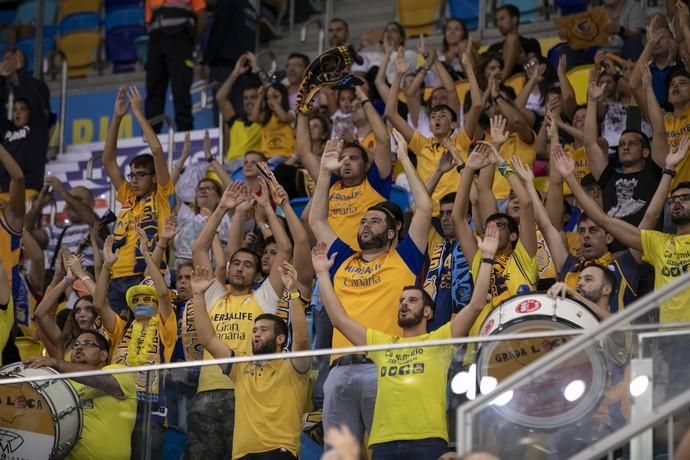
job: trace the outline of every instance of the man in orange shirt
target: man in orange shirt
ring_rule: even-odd
[[[169,79],[175,108],[175,124],[178,131],[189,131],[193,129],[192,105],[190,90],[193,79],[195,49],[198,45],[207,24],[206,0],[146,0],[145,5],[145,19],[149,29],[149,38],[148,59],[146,69],[146,105],[145,110],[146,118],[150,119],[163,113],[165,108],[165,98]],[[156,132],[160,132],[161,122],[152,126]]]

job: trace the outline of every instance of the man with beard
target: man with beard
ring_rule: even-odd
[[[83,415],[83,429],[79,440],[67,458],[72,459],[99,458],[114,459],[130,458],[131,435],[135,425],[137,405],[135,380],[133,373],[117,373],[77,378],[69,381],[78,394]],[[126,367],[121,364],[108,364],[110,344],[106,338],[97,331],[84,330],[71,345],[72,351],[71,362],[45,357],[30,358],[27,362],[31,368],[50,367],[62,373],[80,372],[100,370],[106,371]]]
[[[233,365],[221,366],[234,382],[237,399],[234,424],[235,428],[232,459],[261,460],[297,460],[302,423],[302,411],[307,394],[308,374],[312,358],[307,357],[264,361],[259,360]],[[238,348],[230,346],[227,340],[223,340],[218,336],[208,315],[203,313],[208,290],[216,282],[205,267],[197,266],[192,282],[195,303],[200,313],[194,317],[199,339],[206,350],[216,359],[228,358],[237,355],[249,355],[247,347]],[[255,318],[251,332],[251,354],[256,356],[283,352],[288,336],[288,326],[282,318],[270,313],[262,313]],[[280,278],[288,291],[292,330],[292,351],[310,350],[304,306],[297,288],[297,271],[286,260],[279,267]]]
[[[547,295],[554,298],[568,296],[573,298],[586,306],[601,320],[608,318],[612,313],[609,309],[609,299],[615,294],[617,281],[612,271],[606,267],[600,265],[595,262],[590,262],[580,271],[577,277],[577,285],[575,289],[564,282],[557,282],[547,291]]]
[[[326,198],[332,172],[347,166],[342,141],[336,140],[329,141],[324,152],[309,217],[309,222],[316,237],[329,246],[329,257],[337,253],[330,271],[336,294],[352,318],[367,327],[375,327],[385,333],[393,335],[402,334],[393,309],[404,286],[416,285],[426,249],[431,221],[432,202],[407,153],[407,145],[401,134],[393,131],[398,147],[398,157],[408,178],[414,198],[415,208],[407,236],[396,245],[398,229],[395,217],[385,202],[370,206],[360,221],[357,236],[359,253],[337,236],[328,219],[328,202]],[[324,386],[323,424],[325,430],[334,425],[346,424],[359,441],[370,430],[376,394],[376,365],[362,353],[331,356],[331,369]],[[336,330],[333,334],[332,348],[346,347],[352,345],[341,332]]]
[[[671,234],[658,231],[641,229],[622,220],[611,217],[603,212],[574,179],[572,158],[556,150],[552,156],[554,165],[570,186],[583,209],[596,223],[604,228],[623,244],[642,253],[642,260],[650,264],[655,270],[654,289],[658,289],[665,285],[673,282],[690,268],[690,252],[687,248],[690,244],[690,182],[682,182],[675,187],[666,201],[670,211],[672,223],[676,226],[676,234]],[[686,336],[679,336],[668,339],[659,339],[661,350],[669,369],[669,382],[667,386],[667,397],[672,397],[686,388],[685,376],[677,374],[686,368],[686,357],[677,351],[688,347]],[[685,290],[662,303],[659,309],[660,323],[686,322],[690,320],[690,290]],[[655,198],[664,199],[675,170],[664,169],[662,180]]]
[[[368,355],[378,368],[378,387],[369,443],[373,458],[397,459],[401,458],[436,459],[448,451],[448,431],[446,419],[446,387],[447,375],[454,348],[450,346],[435,347],[376,352]],[[484,240],[478,244],[483,256],[477,276],[477,283],[469,304],[450,321],[431,333],[427,333],[427,323],[434,317],[435,305],[431,298],[422,288],[415,286],[403,286],[399,299],[397,323],[402,333],[392,334],[378,331],[379,327],[367,327],[350,316],[339,299],[330,277],[331,270],[337,255],[327,256],[327,244],[320,241],[312,251],[312,260],[321,288],[321,296],[334,326],[356,346],[446,339],[466,336],[478,314],[482,311],[489,288],[489,277],[499,240],[499,232],[496,223],[492,222],[487,227]]]
[[[284,287],[279,268],[292,255],[292,246],[285,230],[269,201],[256,200],[262,203],[271,230],[276,241],[277,251],[270,273],[258,288],[252,289],[261,275],[260,257],[250,250],[242,248],[231,254],[223,279],[217,279],[205,290],[203,307],[194,299],[194,318],[206,308],[217,337],[228,347],[240,354],[250,352],[252,333],[256,318],[265,313],[276,314],[280,294]],[[233,448],[234,433],[235,391],[235,383],[216,366],[205,366],[200,371],[199,384],[188,415],[187,422],[189,429],[186,459],[228,458]],[[237,182],[227,188],[192,248],[193,261],[197,267],[212,267],[209,254],[213,239],[224,215],[230,211],[245,214],[254,207],[254,201],[243,184]],[[206,348],[204,359],[211,359],[211,352]],[[197,337],[202,337],[197,325]],[[227,278],[228,290],[224,285]]]

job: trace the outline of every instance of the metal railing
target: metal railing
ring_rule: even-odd
[[[318,53],[319,55],[323,52],[325,39],[325,35],[324,24],[320,18],[316,17],[309,20],[303,24],[300,33],[300,42],[305,43],[307,39],[307,33],[309,26],[314,25],[314,24],[318,26]]]
[[[678,293],[687,289],[690,282],[690,272],[680,277],[674,282],[653,291],[616,314],[601,322],[598,326],[573,340],[562,345],[553,353],[549,355],[549,360],[539,359],[504,379],[490,394],[484,395],[459,407],[457,411],[457,443],[465,454],[473,449],[472,442],[472,433],[474,425],[472,418],[481,410],[489,406],[492,401],[499,395],[518,387],[533,379],[537,375],[542,375],[567,361],[607,336],[610,332],[619,330],[622,324],[629,324],[635,319],[657,307],[660,303]]]

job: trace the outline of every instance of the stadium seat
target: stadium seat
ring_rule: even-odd
[[[574,90],[577,104],[582,105],[586,104],[587,100],[587,91],[588,87],[590,70],[595,66],[591,65],[584,65],[575,67],[567,72],[567,76]]]
[[[14,19],[15,24],[35,24],[38,13],[39,0],[30,0],[22,2],[18,7]],[[51,25],[55,24],[58,8],[58,4],[56,0],[45,0],[44,21],[44,25]]]
[[[134,40],[136,51],[137,56],[140,62],[144,65],[146,64],[148,55],[148,43],[149,39],[148,35],[143,35]]]
[[[121,9],[138,8],[142,8],[142,0],[105,0],[105,8],[107,13]]]
[[[134,68],[138,60],[136,41],[139,37],[146,35],[146,29],[144,23],[144,16],[142,8],[130,8],[128,9],[118,9],[108,14],[105,19],[105,28],[106,32],[105,41],[106,59],[113,64],[113,72],[116,73],[135,70]]]
[[[547,56],[549,51],[563,41],[559,36],[550,36],[548,37],[543,37],[538,39],[543,56]],[[557,61],[556,64],[557,66]]]
[[[68,75],[70,78],[75,77],[85,77],[90,73],[91,67],[96,61],[96,57],[101,40],[100,31],[84,31],[72,33],[62,36],[58,40],[58,49],[65,54],[68,64]]]
[[[304,197],[300,197],[298,198],[294,198],[290,200],[290,204],[294,211],[297,216],[301,217],[303,212],[305,208],[309,202],[310,198]]]
[[[468,30],[476,30],[478,27],[479,5],[478,0],[449,0],[448,3],[451,17],[462,20],[465,24]]]
[[[8,25],[13,23],[17,13],[15,10],[7,9],[9,10],[0,10],[0,24]]]
[[[31,337],[25,337],[24,336],[15,338],[15,345],[16,345],[22,360],[25,360],[31,357],[41,356],[45,356],[45,350],[41,342]]]
[[[408,191],[403,188],[399,186],[394,184],[391,189],[390,200],[401,208],[403,212],[407,211],[410,207],[410,200]]]
[[[423,2],[416,0],[398,0],[397,5],[397,9],[399,21],[404,28],[405,26],[407,37],[413,37],[423,35],[431,35],[434,31],[435,24],[439,16],[440,4],[440,0],[431,0]]]
[[[586,11],[588,7],[590,2],[587,0],[555,0],[554,6],[559,9],[561,16],[565,16],[582,12]]]
[[[27,71],[32,72],[33,71],[35,50],[35,42],[34,38],[29,38],[20,40],[15,43],[15,48],[21,50],[26,57]],[[55,49],[55,40],[51,37],[43,37],[43,45],[42,54],[44,58],[52,51]]]
[[[510,77],[504,82],[506,86],[513,87],[515,94],[519,94],[523,87],[525,82],[525,75],[522,73],[516,74]]]
[[[99,14],[101,4],[100,0],[62,0],[60,3],[59,17],[61,20],[73,14],[86,13],[90,13]]]
[[[59,24],[59,29],[61,36],[75,32],[99,30],[100,26],[100,19],[98,15],[94,13],[76,13],[62,18]]]

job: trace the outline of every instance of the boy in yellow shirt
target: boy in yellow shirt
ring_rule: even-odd
[[[413,349],[397,349],[394,353],[386,352],[369,353],[369,357],[378,367],[378,386],[369,443],[373,458],[391,456],[396,452],[407,452],[410,458],[425,459],[437,459],[448,451],[448,430],[445,411],[447,374],[453,354],[453,346]],[[334,326],[356,346],[445,339],[466,336],[476,317],[482,311],[489,286],[489,275],[499,242],[499,231],[495,222],[488,224],[484,240],[478,245],[483,255],[472,297],[468,305],[449,322],[432,332],[427,334],[427,322],[433,318],[435,306],[428,294],[420,287],[408,286],[402,289],[396,322],[402,330],[401,336],[388,334],[366,327],[350,317],[337,296],[329,274],[336,255],[328,256],[327,244],[320,241],[312,251],[312,260],[321,288],[321,297]]]
[[[113,250],[119,250],[119,256],[112,267],[112,278],[109,289],[108,298],[111,307],[118,313],[126,309],[125,294],[129,288],[137,284],[142,280],[146,265],[145,259],[137,244],[136,228],[143,229],[152,243],[156,244],[159,231],[163,226],[170,213],[174,196],[174,188],[160,142],[142,112],[142,98],[136,87],[131,86],[126,94],[125,88],[120,88],[115,104],[113,118],[104,147],[102,160],[112,184],[117,191],[117,200],[123,205],[115,224],[113,233],[114,239]],[[117,141],[119,126],[130,107],[140,125],[144,136],[152,153],[139,155],[130,162],[129,182],[125,180],[116,159]]]

